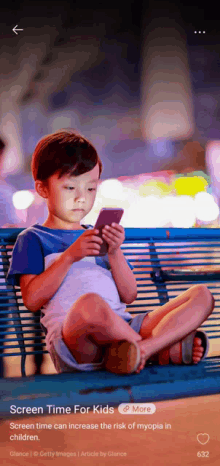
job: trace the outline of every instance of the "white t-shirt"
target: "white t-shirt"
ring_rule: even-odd
[[[92,292],[99,294],[110,306],[112,310],[128,322],[132,317],[130,313],[125,312],[126,304],[121,301],[115,282],[113,278],[107,254],[104,256],[88,256],[72,264],[63,281],[56,292],[46,305],[41,308],[41,323],[46,333],[46,344],[50,348],[50,342],[58,327],[65,317],[68,311],[75,301],[85,293]],[[12,285],[19,285],[19,275],[24,274],[40,274],[45,270],[82,234],[84,230],[67,230],[51,229],[38,224],[34,224],[19,234],[13,249],[12,257],[9,270],[7,276],[7,282]],[[128,266],[132,269],[134,268],[127,259]],[[83,226],[92,230],[92,225]]]

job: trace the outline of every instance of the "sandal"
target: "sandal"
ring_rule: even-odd
[[[202,331],[196,331],[198,330],[192,332],[186,337],[182,340],[173,345],[170,349],[166,349],[159,352],[159,356],[158,361],[159,365],[178,364],[188,365],[191,364],[195,365],[192,357],[193,353],[192,351],[195,337],[201,338],[204,351],[203,355],[201,358],[202,361],[207,355],[209,350],[210,344],[206,332]]]
[[[132,343],[126,340],[121,340],[106,346],[104,358],[105,369],[116,374],[131,374],[135,372],[140,363],[140,347],[134,342]],[[188,365],[193,364],[192,353],[193,345],[195,337],[201,338],[204,351],[201,361],[207,356],[210,345],[206,332],[197,330],[192,332],[182,340],[173,345],[170,349],[165,349],[159,352],[159,357],[158,361],[159,365],[178,364]],[[145,364],[148,365],[149,361]]]
[[[104,358],[105,369],[116,374],[130,374],[136,371],[140,363],[140,349],[136,342],[132,343],[126,340],[120,340],[122,341],[117,341],[107,346],[106,346]]]

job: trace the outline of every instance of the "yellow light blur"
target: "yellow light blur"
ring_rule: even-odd
[[[181,177],[176,180],[175,180],[174,184],[177,196],[178,195],[188,195],[195,196],[197,193],[206,191],[208,184],[204,177],[193,176],[195,177]]]
[[[164,196],[170,193],[172,193],[171,192],[173,188],[171,185],[168,185],[160,181],[153,180],[143,183],[139,188],[139,195],[143,197],[150,196],[148,195],[153,195]]]

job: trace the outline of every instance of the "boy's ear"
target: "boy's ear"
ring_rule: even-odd
[[[46,187],[43,183],[42,181],[38,180],[36,180],[35,183],[35,189],[40,196],[44,198],[47,198],[48,196],[48,192]]]

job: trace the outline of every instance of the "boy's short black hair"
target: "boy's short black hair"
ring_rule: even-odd
[[[78,176],[91,170],[99,163],[99,178],[102,172],[102,163],[93,145],[83,136],[76,131],[71,129],[60,129],[54,133],[44,136],[38,143],[33,153],[31,167],[34,180],[39,180],[47,183],[48,178],[58,171],[58,178],[60,178],[64,175]]]

